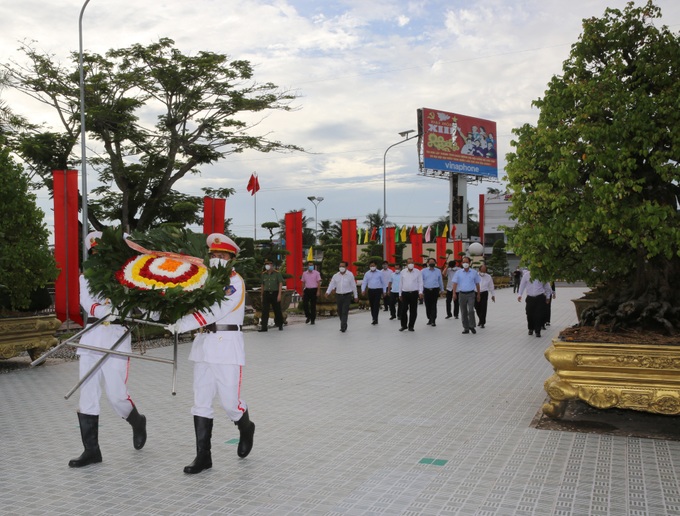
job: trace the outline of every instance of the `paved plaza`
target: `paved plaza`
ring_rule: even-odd
[[[558,287],[551,325],[540,339],[527,335],[524,308],[509,288],[497,292],[497,303],[490,304],[487,327],[463,336],[460,320],[445,320],[444,299],[440,300],[437,327],[428,327],[421,305],[415,332],[398,332],[399,324],[381,311],[379,325],[372,326],[369,311],[350,314],[348,331],[341,334],[337,318],[321,318],[314,326],[292,321],[283,332],[246,332],[247,357],[242,392],[257,427],[254,450],[246,460],[236,458],[237,428],[223,416],[215,420],[212,469],[195,476],[181,472],[195,456],[192,416],[192,366],[187,360],[190,343],[180,343],[176,397],[171,395],[171,365],[133,359],[129,381],[132,398],[147,417],[149,437],[144,450],[133,450],[131,429],[103,400],[99,434],[103,463],[73,470],[66,463],[82,452],[76,413],[78,393],[68,400],[63,397],[77,381],[78,367],[76,360],[0,374],[0,515],[167,515],[174,514],[297,515],[680,515],[680,442],[617,436],[541,430],[529,426],[546,397],[542,384],[553,370],[542,354],[560,328],[576,323],[572,299],[580,296],[584,287]],[[148,350],[148,354],[172,358],[172,346]]]

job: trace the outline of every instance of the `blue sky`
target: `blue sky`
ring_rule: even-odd
[[[558,73],[580,33],[582,18],[601,15],[607,6],[624,8],[624,0],[537,0],[468,2],[431,0],[408,1],[364,0],[332,1],[293,0],[267,1],[199,0],[194,2],[176,1],[91,0],[84,16],[84,43],[86,50],[99,52],[136,43],[147,44],[161,37],[171,37],[185,54],[205,50],[227,53],[234,59],[249,59],[255,66],[255,79],[298,91],[297,111],[271,114],[260,122],[257,133],[271,132],[273,138],[305,147],[310,154],[264,155],[253,152],[232,156],[177,184],[179,190],[198,195],[202,186],[235,188],[238,192],[227,202],[227,216],[233,218],[233,230],[241,236],[251,236],[254,228],[254,205],[246,187],[250,174],[257,171],[262,189],[257,196],[257,225],[293,209],[305,208],[307,216],[314,217],[314,208],[307,196],[324,196],[318,210],[319,219],[357,218],[360,225],[367,214],[383,207],[383,155],[387,147],[400,140],[399,131],[416,128],[416,109],[428,107],[496,121],[501,178],[514,127],[535,121],[538,114],[530,102],[542,95],[550,78]],[[15,50],[26,37],[62,61],[78,47],[78,17],[83,1],[24,1],[0,3],[0,54],[4,60],[21,57]],[[424,225],[447,214],[448,182],[418,176],[416,146],[410,142],[391,149],[387,156],[387,218],[396,224]],[[52,112],[11,91],[2,91],[1,98],[35,122],[55,123]],[[677,32],[680,25],[680,1],[661,0],[662,22]],[[477,195],[501,184],[486,181],[469,185],[469,199],[477,212]],[[48,225],[52,223],[48,193],[38,192]],[[90,187],[96,184],[93,174],[87,176]],[[258,237],[264,237],[265,230],[258,228]]]

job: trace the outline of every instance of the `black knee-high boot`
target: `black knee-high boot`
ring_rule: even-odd
[[[249,420],[248,410],[246,410],[240,419],[234,423],[238,428],[240,432],[240,438],[237,450],[237,455],[242,458],[244,458],[252,451],[255,428],[255,424]]]
[[[83,414],[79,412],[78,417],[80,426],[81,436],[84,447],[84,452],[76,459],[69,460],[69,467],[82,467],[91,464],[102,462],[102,457],[98,442],[98,425],[99,415],[93,415]]]
[[[135,449],[139,450],[143,448],[147,439],[146,424],[146,417],[140,414],[134,406],[126,421],[132,426],[133,432],[133,445]]]
[[[194,416],[194,422],[196,437],[196,445],[197,453],[196,457],[192,463],[184,468],[184,473],[191,474],[195,474],[212,467],[211,452],[211,439],[213,424],[213,419],[206,418],[198,416]]]

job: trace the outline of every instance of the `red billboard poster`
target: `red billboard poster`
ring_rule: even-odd
[[[496,123],[492,121],[433,109],[421,108],[423,136],[423,165],[425,169],[435,170],[453,173],[498,178],[497,159],[497,142]]]

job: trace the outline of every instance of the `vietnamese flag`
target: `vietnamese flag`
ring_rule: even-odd
[[[251,192],[251,195],[255,195],[258,190],[259,192],[260,188],[260,187],[257,175],[252,173],[247,186],[247,191]]]

